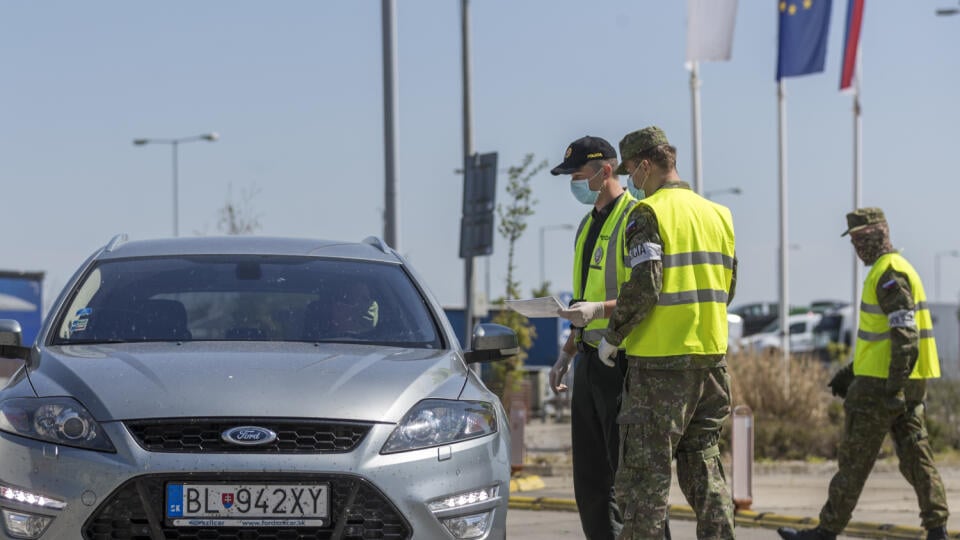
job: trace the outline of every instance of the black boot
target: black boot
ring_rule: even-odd
[[[789,527],[780,527],[777,530],[783,540],[836,540],[837,534],[818,527],[813,529],[797,530]]]
[[[948,538],[946,528],[945,526],[929,529],[927,532],[926,540],[947,540]]]

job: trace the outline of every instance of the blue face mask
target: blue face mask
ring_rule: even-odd
[[[575,198],[580,202],[587,205],[593,205],[598,198],[600,192],[591,191],[589,187],[589,180],[585,179],[573,180],[570,183],[570,189]]]
[[[627,189],[633,197],[637,200],[641,200],[645,198],[645,192],[643,186],[646,181],[646,176],[641,184],[639,188],[634,185],[633,177],[636,173],[640,166],[640,164],[638,164],[634,171],[628,175]]]
[[[599,195],[599,191],[592,191],[589,186],[589,182],[602,171],[599,171],[588,179],[572,180],[570,184],[572,193],[577,200],[582,203],[588,205],[594,205]]]

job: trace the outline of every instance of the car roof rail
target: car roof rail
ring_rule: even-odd
[[[125,233],[121,233],[114,236],[108,243],[104,249],[105,252],[110,252],[128,241],[128,235]]]
[[[363,240],[363,243],[368,244],[378,249],[382,252],[386,254],[392,254],[392,249],[388,246],[385,243],[380,237],[374,236],[369,236]]]

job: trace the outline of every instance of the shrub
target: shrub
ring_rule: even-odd
[[[732,406],[748,405],[754,413],[754,453],[756,459],[836,459],[836,447],[842,435],[844,416],[842,400],[833,397],[826,385],[832,375],[830,366],[810,357],[793,357],[790,362],[789,391],[785,391],[782,358],[776,355],[757,353],[746,353],[728,356],[728,370],[731,376]],[[938,453],[960,450],[960,381],[943,379],[929,380],[926,402],[926,417],[931,446]],[[725,452],[729,450],[732,420],[727,420],[721,445]],[[895,456],[889,436],[880,451],[880,458]]]
[[[805,459],[813,457],[832,458],[836,456],[836,446],[840,436],[843,416],[839,401],[832,396],[826,385],[830,377],[828,367],[813,357],[793,356],[789,363],[789,384],[785,385],[783,362],[780,356],[761,353],[745,353],[728,356],[728,368],[731,378],[732,406],[748,405],[754,414],[754,454],[756,459]],[[728,420],[724,435],[723,445],[728,445],[731,421]]]

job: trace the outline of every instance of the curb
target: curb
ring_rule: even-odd
[[[843,536],[863,538],[898,540],[923,540],[927,534],[923,528],[866,522],[850,522],[843,532]],[[758,512],[738,509],[735,513],[735,523],[740,526],[775,529],[786,526],[797,528],[814,527],[818,522],[816,518],[788,516],[767,512]],[[543,497],[509,496],[509,508],[516,510],[540,510],[577,512],[576,502],[571,499]],[[696,517],[692,507],[683,505],[670,505],[669,510],[670,519],[695,521]],[[950,531],[947,538],[960,539],[960,531]]]

